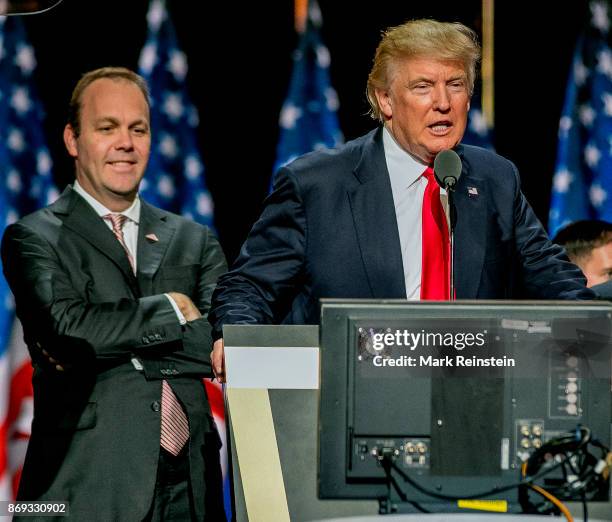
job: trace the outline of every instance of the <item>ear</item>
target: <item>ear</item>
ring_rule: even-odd
[[[68,152],[71,157],[75,158],[78,156],[77,141],[77,137],[74,130],[70,124],[67,124],[64,129],[63,136],[65,145]]]
[[[380,110],[384,116],[386,120],[392,118],[392,104],[389,91],[388,90],[376,89],[375,94]]]

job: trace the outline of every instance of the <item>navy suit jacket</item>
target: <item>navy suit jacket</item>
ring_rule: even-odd
[[[313,152],[302,157],[279,170],[274,192],[267,198],[262,215],[253,227],[231,271],[220,278],[209,318],[213,325],[213,337],[220,337],[223,324],[239,323],[256,324],[274,323],[313,324],[319,321],[319,298],[406,298],[406,293],[398,228],[382,140],[382,127],[337,149]],[[456,188],[455,276],[456,296],[460,299],[513,299],[517,298],[566,299],[594,298],[594,294],[585,288],[585,280],[579,269],[569,262],[561,247],[551,243],[521,191],[518,171],[510,161],[487,150],[469,146],[458,146],[456,150],[462,160],[462,173]]]

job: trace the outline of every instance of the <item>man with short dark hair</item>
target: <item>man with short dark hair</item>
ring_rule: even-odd
[[[34,367],[34,421],[18,494],[21,501],[68,501],[70,515],[76,520],[100,521],[173,520],[223,520],[219,455],[220,439],[213,422],[202,379],[210,374],[210,329],[206,318],[215,281],[226,269],[224,256],[210,229],[147,204],[137,196],[149,157],[151,138],[148,94],[143,78],[124,68],[104,68],[85,74],[76,87],[71,102],[71,120],[64,129],[64,142],[75,163],[76,180],[55,203],[20,220],[6,229],[2,245],[3,270],[16,298],[16,306]]]
[[[587,279],[587,286],[591,288],[603,298],[612,298],[612,223],[600,220],[582,220],[571,223],[558,231],[553,241],[564,247],[570,260],[580,268]]]

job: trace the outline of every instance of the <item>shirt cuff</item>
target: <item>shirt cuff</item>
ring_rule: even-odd
[[[179,321],[180,325],[184,325],[188,322],[187,321],[174,300],[168,293],[163,294],[167,297],[171,305],[174,310]]]

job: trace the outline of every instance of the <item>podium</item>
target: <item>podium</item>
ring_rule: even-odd
[[[230,428],[232,471],[234,486],[236,522],[293,522],[360,515],[374,515],[379,511],[376,501],[318,501],[316,489],[319,364],[319,328],[315,326],[255,326],[226,325],[224,331],[227,382],[226,389],[226,403]]]
[[[508,373],[501,373],[503,384],[490,386],[490,396],[504,402],[499,413],[491,404],[476,410],[466,426],[477,426],[478,415],[495,415],[495,421],[484,432],[502,443],[501,454],[499,444],[482,447],[482,452],[496,459],[454,456],[433,431],[456,430],[460,427],[450,416],[444,402],[452,400],[453,386],[436,390],[404,381],[396,391],[409,386],[411,397],[398,416],[410,419],[410,427],[433,451],[411,470],[427,488],[439,483],[442,492],[482,491],[482,484],[513,483],[520,464],[517,451],[525,419],[536,427],[543,418],[550,433],[581,422],[592,424],[603,441],[610,441],[610,365],[609,342],[611,308],[565,303],[433,303],[323,301],[323,333],[324,367],[320,367],[318,327],[308,326],[225,326],[224,331],[227,379],[226,396],[230,434],[237,521],[309,521],[362,516],[376,517],[379,505],[365,483],[372,475],[372,467],[365,462],[347,471],[342,467],[361,444],[374,445],[379,434],[374,430],[368,433],[369,411],[379,403],[384,410],[385,392],[393,392],[395,368],[389,370],[388,381],[376,381],[377,373],[365,363],[382,352],[388,358],[398,357],[397,352],[372,350],[372,333],[383,334],[419,324],[426,330],[434,323],[453,328],[484,320],[494,346],[541,349],[552,332],[554,337],[584,344],[585,339],[609,351],[597,353],[595,388],[586,384],[576,412],[569,421],[552,409],[565,397],[541,407],[542,400],[522,385],[529,380],[508,380]],[[446,519],[485,520],[492,515],[465,512],[461,515],[445,514]],[[480,466],[476,475],[452,480],[466,463]],[[566,319],[575,313],[595,316],[594,326],[588,321],[575,325]],[[607,368],[607,393],[601,394],[601,368]],[[379,426],[392,426],[381,413],[370,420]],[[599,519],[611,504],[594,504]],[[349,395],[349,389],[365,392],[359,401]],[[410,436],[397,431],[398,449],[405,451],[400,438]],[[469,443],[469,436],[464,433],[459,436],[460,445]],[[448,316],[459,313],[461,322],[448,321]],[[318,459],[322,457],[324,470],[317,476]],[[318,425],[321,430],[322,448],[318,449]],[[323,390],[319,390],[321,375],[324,379]],[[319,425],[319,413],[326,420]],[[580,516],[579,505],[572,508]],[[414,323],[420,317],[429,321]],[[323,397],[319,412],[319,393]],[[417,520],[416,514],[405,520]]]

